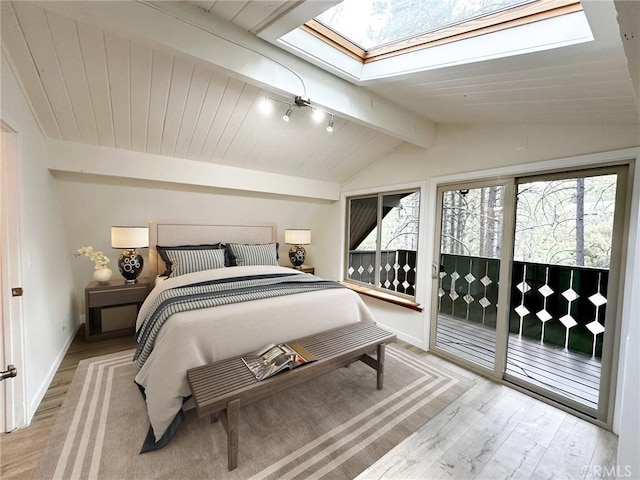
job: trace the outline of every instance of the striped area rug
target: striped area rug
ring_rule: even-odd
[[[438,363],[437,367],[429,361],[429,356],[419,357],[398,345],[388,346],[384,390],[375,389],[375,371],[360,362],[242,408],[239,442],[239,467],[230,473],[227,469],[226,436],[220,423],[210,424],[208,418],[199,419],[192,408],[170,445],[163,449],[142,455],[138,454],[148,427],[144,402],[133,381],[136,370],[132,360],[133,351],[93,358],[80,363],[35,475],[35,479],[248,479],[325,478],[350,479],[355,477],[463,393],[470,386],[467,380],[456,378]]]

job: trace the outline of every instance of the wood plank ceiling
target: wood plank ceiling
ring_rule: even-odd
[[[19,76],[45,134],[50,138],[130,150],[340,183],[350,178],[385,153],[399,145],[403,141],[336,116],[333,134],[325,130],[329,118],[317,123],[311,119],[310,110],[295,108],[291,121],[286,123],[280,119],[286,109],[285,104],[277,104],[270,117],[259,111],[259,103],[270,93],[220,72],[209,65],[140,43],[27,2],[2,2],[2,41]],[[226,2],[227,7],[236,7],[236,2]]]
[[[402,78],[379,85],[368,86],[371,90],[380,94],[390,92],[396,103],[416,112],[428,110],[428,117],[438,123],[532,123],[555,124],[638,124],[639,118],[629,77],[629,72],[624,53],[621,51],[580,59],[578,55],[568,56],[549,53],[542,59],[540,54],[492,61],[492,68],[477,63],[443,71],[431,71],[409,78]]]
[[[114,33],[45,8],[46,3],[2,1],[2,49],[16,71],[46,136],[53,138],[335,182],[343,183],[402,143],[399,139],[336,116],[333,134],[325,132],[326,122],[312,123],[308,109],[295,109],[290,123],[279,120],[287,106],[279,103],[270,118],[258,111],[258,102],[270,93],[215,69],[212,65]],[[596,40],[576,46],[422,72],[366,83],[366,88],[404,108],[437,123],[640,124],[627,63],[621,43],[618,24],[608,1],[583,0],[583,6]],[[203,16],[212,15],[254,34],[300,3],[292,0],[253,1],[200,0],[191,2]]]

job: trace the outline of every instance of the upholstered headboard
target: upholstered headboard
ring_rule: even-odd
[[[165,271],[165,266],[156,249],[156,245],[165,246],[209,244],[220,242],[227,243],[251,243],[255,244],[275,242],[277,237],[277,228],[275,224],[265,223],[245,223],[223,222],[188,220],[150,220],[149,225],[149,277],[152,282],[159,273]]]

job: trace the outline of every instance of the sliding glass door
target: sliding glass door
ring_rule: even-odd
[[[612,363],[612,345],[616,328],[616,310],[625,191],[625,171],[619,167],[518,179],[511,294],[509,313],[509,335],[505,376],[507,380],[544,395],[594,417],[604,419],[608,400]]]
[[[626,166],[508,179],[498,182],[460,184],[440,187],[437,193],[438,205],[435,262],[433,269],[434,290],[430,347],[435,352],[494,377],[499,378],[604,422],[611,421],[611,379],[614,374],[614,345],[617,327],[616,323],[626,194]]]
[[[438,192],[438,263],[433,267],[437,296],[435,300],[435,327],[432,333],[432,349],[489,372],[494,372],[496,363],[497,333],[501,258],[503,250],[504,210],[507,189],[505,183],[487,184],[465,184],[441,188]]]

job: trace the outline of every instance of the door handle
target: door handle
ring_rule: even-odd
[[[11,364],[7,366],[7,370],[5,371],[0,371],[0,381],[1,381],[8,378],[15,377],[17,376],[17,370],[15,366]]]

